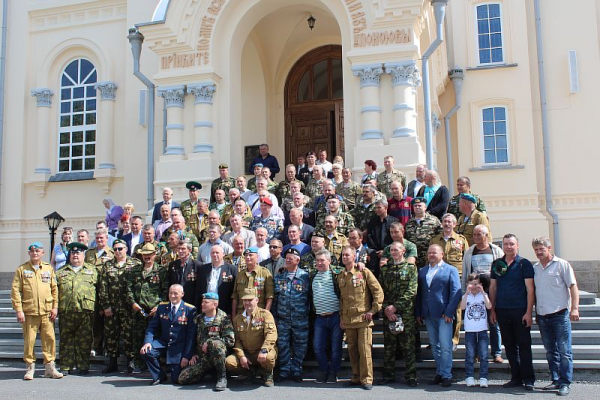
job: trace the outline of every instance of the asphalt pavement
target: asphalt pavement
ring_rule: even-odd
[[[292,399],[332,400],[355,399],[387,399],[394,398],[427,400],[460,399],[486,399],[493,395],[495,399],[552,399],[557,397],[555,392],[542,391],[541,388],[549,383],[546,376],[538,376],[539,380],[533,392],[526,392],[523,388],[503,389],[500,385],[508,379],[505,372],[496,372],[490,375],[490,388],[466,387],[464,380],[464,371],[458,371],[454,382],[449,389],[426,384],[433,376],[433,371],[418,371],[419,384],[418,388],[410,388],[402,383],[402,370],[398,372],[398,383],[387,386],[375,385],[370,392],[359,388],[344,387],[350,371],[341,371],[341,381],[336,384],[318,384],[314,382],[315,372],[306,373],[307,379],[303,383],[283,382],[271,388],[263,387],[259,383],[246,385],[230,380],[228,389],[223,392],[213,392],[215,379],[210,377],[202,384],[183,387],[166,384],[151,387],[149,374],[128,376],[122,373],[106,375],[100,374],[101,365],[93,365],[88,376],[69,375],[59,380],[43,378],[43,365],[38,362],[34,381],[23,381],[24,365],[21,361],[0,362],[0,388],[1,398],[5,400],[35,399],[86,400],[98,399],[109,400],[127,399],[162,400],[171,400],[188,398],[217,399],[258,399],[262,400],[275,399],[279,400]],[[600,399],[600,373],[596,371],[578,373],[569,398],[591,400]]]

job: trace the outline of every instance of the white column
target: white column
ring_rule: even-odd
[[[194,146],[193,153],[214,153],[214,148],[211,140],[213,137],[213,123],[212,119],[213,107],[213,97],[216,90],[216,85],[211,82],[204,82],[200,83],[187,85],[187,93],[195,96]]]
[[[165,155],[184,155],[183,130],[184,130],[183,119],[183,114],[185,90],[184,84],[177,86],[163,87],[158,89],[159,95],[165,99],[167,114],[167,145]]]
[[[99,162],[98,169],[115,169],[113,158],[114,154],[114,137],[115,133],[114,126],[114,116],[115,98],[117,86],[114,82],[104,81],[95,84],[95,89],[100,92],[100,97],[98,127],[98,148],[99,152],[98,157]]]
[[[371,65],[364,65],[352,67],[354,75],[360,77],[361,115],[361,140],[372,139],[383,139],[383,133],[381,127],[380,85],[380,76],[383,72],[383,64],[373,64]]]
[[[392,137],[416,137],[417,122],[416,103],[416,87],[421,84],[421,76],[414,60],[398,63],[385,63],[385,71],[392,76],[392,80],[394,95],[394,128]]]
[[[49,165],[49,155],[52,150],[48,150],[49,136],[49,121],[51,109],[51,97],[53,96],[53,92],[48,88],[40,88],[31,90],[31,96],[36,97],[38,110],[37,127],[37,152],[35,174],[50,174],[51,172]]]

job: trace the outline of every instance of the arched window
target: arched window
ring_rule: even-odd
[[[95,85],[97,81],[97,74],[96,69],[90,61],[83,59],[79,59],[70,63],[63,72],[61,79],[60,104],[59,147],[58,162],[58,172],[73,172],[94,170],[95,166],[96,128],[96,114],[97,102]]]

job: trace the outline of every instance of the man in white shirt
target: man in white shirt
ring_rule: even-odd
[[[160,241],[164,232],[172,225],[172,220],[170,216],[171,210],[169,205],[164,204],[160,207],[160,211],[161,219],[155,221],[153,226],[155,230],[155,240]]]
[[[323,175],[326,177],[332,169],[332,163],[327,160],[327,151],[322,149],[319,153],[319,158],[316,162],[316,164],[321,166],[323,170]]]
[[[198,254],[198,260],[204,264],[211,263],[211,249],[214,245],[218,245],[222,247],[225,254],[233,253],[233,248],[227,243],[221,239],[222,227],[217,224],[213,224],[209,226],[208,232],[209,238],[199,249]]]

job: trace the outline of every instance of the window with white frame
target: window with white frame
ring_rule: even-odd
[[[85,59],[79,59],[70,63],[63,72],[61,79],[60,104],[59,147],[58,162],[58,172],[73,172],[94,170],[95,166],[96,128],[96,109],[97,105],[96,90],[94,86],[97,81],[97,74],[96,69],[92,63]]]
[[[507,107],[490,107],[482,109],[482,123],[484,164],[504,164],[509,162],[508,155],[507,120]]]
[[[491,64],[504,63],[501,8],[501,4],[497,3],[489,3],[476,6],[476,16],[479,64]]]

